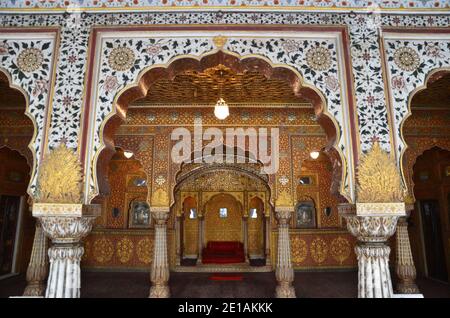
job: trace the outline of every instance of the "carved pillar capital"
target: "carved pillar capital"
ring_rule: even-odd
[[[288,226],[289,224],[290,218],[291,218],[294,211],[294,207],[289,206],[281,207],[280,206],[275,208],[275,216],[277,220],[279,226]]]
[[[155,225],[166,225],[170,215],[170,208],[168,207],[151,207],[150,210],[152,217],[155,222]]]
[[[350,216],[348,215],[343,217],[347,220],[347,228],[351,234],[355,236],[359,241],[364,242],[385,242],[395,233],[398,216]]]

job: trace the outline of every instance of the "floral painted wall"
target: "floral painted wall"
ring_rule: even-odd
[[[111,72],[106,58],[100,76],[104,81],[94,82],[87,80],[93,66],[89,61],[95,52],[89,52],[93,26],[112,25],[120,26],[135,25],[155,26],[164,24],[189,25],[241,24],[258,28],[262,25],[314,26],[341,25],[349,32],[331,47],[328,39],[318,45],[330,51],[331,67],[327,72],[321,69],[329,65],[314,66],[313,57],[308,61],[306,54],[311,51],[307,48],[310,44],[297,46],[287,41],[283,47],[285,54],[281,57],[272,44],[273,55],[278,53],[277,60],[284,63],[294,62],[302,75],[326,93],[329,108],[334,104],[332,96],[343,101],[344,95],[347,101],[337,109],[344,117],[341,123],[350,126],[356,132],[354,149],[346,154],[350,172],[359,152],[368,150],[373,140],[378,139],[384,148],[389,150],[393,144],[399,153],[404,145],[399,136],[398,126],[405,114],[407,93],[423,82],[426,75],[433,69],[445,66],[447,51],[448,33],[441,29],[444,34],[433,39],[433,45],[440,48],[442,57],[430,55],[429,45],[419,39],[406,43],[403,34],[415,27],[423,29],[449,26],[449,17],[438,10],[449,6],[445,1],[410,1],[406,4],[400,1],[380,3],[380,10],[370,15],[342,11],[342,13],[335,11],[318,13],[297,11],[281,12],[260,11],[256,12],[231,11],[144,12],[101,13],[72,11],[65,14],[59,13],[50,14],[43,11],[37,14],[0,14],[0,25],[10,28],[31,26],[44,29],[49,27],[60,26],[56,79],[52,79],[48,61],[54,44],[43,41],[32,43],[29,35],[14,36],[9,29],[3,30],[3,45],[9,48],[2,51],[4,67],[14,74],[15,67],[18,71],[15,75],[17,85],[29,92],[31,100],[30,111],[38,120],[39,130],[34,145],[34,151],[40,153],[41,147],[53,147],[62,141],[80,152],[81,158],[87,160],[87,166],[95,166],[95,162],[90,162],[94,157],[96,142],[89,149],[85,135],[95,136],[94,131],[105,118],[116,92],[127,83],[134,81],[142,66],[149,62],[144,56],[152,58],[153,51],[145,51],[150,43],[143,45],[138,53],[137,41],[128,43],[117,39],[110,42],[113,46],[102,51],[108,57],[115,45],[132,49],[135,60],[128,73],[117,69],[119,82],[105,81]],[[399,51],[402,47],[413,49],[419,57],[416,80],[406,91],[400,93],[401,79],[395,77],[415,70],[402,70],[398,56],[408,54],[406,49]],[[341,85],[340,96],[332,92],[337,82],[326,77],[334,74],[334,54],[345,55],[346,49],[350,54],[347,59],[350,66],[339,65],[338,72],[346,73],[345,88],[341,78],[337,77]],[[39,9],[59,8],[69,3],[33,1],[20,2],[8,1],[4,3],[6,12],[16,6]],[[271,51],[263,52],[259,43],[245,43],[243,39],[237,38],[229,42],[228,49],[245,54],[249,52],[266,55]],[[39,51],[43,53],[43,71],[19,64],[17,59],[22,50],[26,50],[37,64],[41,64]],[[412,9],[432,8],[436,9],[437,15],[404,11],[405,15],[389,14],[382,8]],[[110,101],[100,107],[97,119],[93,120],[85,109],[94,102],[103,99]],[[123,2],[82,1],[79,6],[93,7],[124,6]],[[385,35],[383,28],[399,28],[395,39],[388,37],[381,48],[379,38]],[[45,101],[50,92],[52,108],[45,112],[41,101]],[[351,144],[347,131],[343,131],[340,146]],[[44,141],[40,139],[44,130],[46,113],[51,115],[47,117],[48,131]],[[156,4],[140,1],[132,6],[143,7]],[[347,6],[364,6],[360,0],[354,3],[348,1]],[[385,87],[392,84],[393,93],[387,96]],[[87,182],[95,188],[95,183],[88,172]],[[327,2],[326,6],[335,7],[343,4]],[[182,53],[171,47],[171,56]],[[209,44],[202,48],[203,52],[214,47]],[[355,111],[347,107],[349,103],[354,103]],[[313,2],[320,7],[325,3]],[[327,60],[325,51],[320,54]],[[287,4],[279,2],[281,7]],[[348,158],[353,151],[353,158]],[[298,6],[310,4],[305,2]],[[412,57],[417,56],[410,51]],[[387,122],[392,117],[392,123]]]

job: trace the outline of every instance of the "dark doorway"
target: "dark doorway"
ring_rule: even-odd
[[[426,257],[426,262],[428,270],[428,277],[443,281],[447,281],[447,273],[444,248],[442,238],[439,205],[438,200],[422,200],[420,202],[422,222]]]
[[[9,273],[13,270],[14,253],[16,242],[16,235],[19,216],[20,202],[20,197],[16,196],[1,195],[0,198],[0,276]]]

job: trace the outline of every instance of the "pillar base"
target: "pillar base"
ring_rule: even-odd
[[[396,289],[397,293],[402,294],[420,294],[420,291],[418,287],[413,281],[409,282],[404,281],[402,282],[398,282],[396,286]]]
[[[24,291],[23,296],[32,296],[30,297],[44,296],[46,288],[46,284],[40,281],[36,282],[29,282]]]
[[[296,298],[295,290],[293,286],[289,283],[286,283],[282,282],[277,285],[275,295],[276,298]]]
[[[170,296],[170,290],[168,286],[169,285],[158,285],[154,284],[156,285],[151,286],[149,296],[149,298],[169,298]]]

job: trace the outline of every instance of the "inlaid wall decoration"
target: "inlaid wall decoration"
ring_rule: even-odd
[[[84,241],[85,252],[82,261],[82,266],[87,268],[91,267],[106,268],[112,268],[116,267],[121,268],[149,268],[152,260],[154,234],[148,230],[119,231],[121,232],[114,231],[96,230],[87,237]]]
[[[89,64],[87,59],[94,56],[87,53],[89,36],[93,25],[123,26],[131,24],[135,25],[182,24],[243,24],[250,26],[269,25],[340,25],[347,26],[349,32],[347,45],[351,53],[351,63],[355,89],[354,96],[357,112],[354,116],[354,121],[358,122],[360,134],[356,146],[364,151],[370,148],[373,139],[379,139],[383,148],[390,149],[389,135],[383,78],[380,68],[382,63],[378,37],[379,31],[378,27],[411,28],[449,27],[448,15],[432,14],[409,15],[407,10],[401,15],[384,12],[374,27],[372,15],[343,12],[272,12],[268,11],[248,12],[244,11],[226,12],[203,11],[199,9],[195,11],[175,12],[82,13],[70,12],[66,15],[49,13],[23,14],[12,13],[0,16],[0,25],[7,27],[28,26],[38,27],[61,26],[61,37],[60,52],[52,111],[49,136],[49,145],[54,146],[61,140],[67,140],[69,147],[81,148],[81,154],[85,153],[82,144],[81,127],[87,125],[87,117],[82,115],[86,100],[95,88],[84,85]],[[63,2],[19,1],[14,2],[10,1],[2,2],[6,6],[25,6],[29,8],[48,8],[59,7]],[[442,0],[435,1],[408,1],[408,8],[422,8],[431,6],[439,10],[449,4]],[[403,6],[400,1],[379,4],[381,8]],[[107,90],[116,86],[114,79],[110,78],[106,86]],[[102,5],[118,5],[120,2],[97,2]],[[337,82],[328,80],[329,87],[334,87]],[[320,2],[320,5],[335,5],[330,2]],[[395,138],[399,138],[398,131],[394,131]],[[351,0],[345,3],[353,7]],[[388,75],[387,82],[392,82]],[[373,27],[372,31],[367,27]]]
[[[317,89],[318,94],[323,96],[326,100],[325,111],[337,124],[337,148],[342,155],[346,173],[343,183],[343,189],[352,197],[353,170],[347,166],[347,158],[352,155],[352,145],[348,143],[350,133],[350,120],[345,103],[347,99],[343,92],[345,87],[344,56],[339,56],[341,41],[339,36],[333,35],[319,39],[312,39],[306,36],[302,37],[300,32],[296,32],[289,35],[285,32],[281,35],[275,35],[269,38],[257,33],[251,37],[236,37],[231,33],[218,48],[216,38],[223,35],[216,32],[209,32],[202,37],[185,38],[168,33],[167,37],[152,38],[152,32],[146,37],[104,37],[99,48],[101,58],[95,68],[102,70],[97,82],[93,83],[96,88],[94,106],[94,125],[91,130],[92,146],[89,152],[90,189],[89,199],[92,199],[97,193],[97,181],[94,177],[97,163],[96,159],[103,146],[101,133],[108,117],[114,110],[113,102],[119,92],[127,85],[135,84],[140,73],[154,64],[166,66],[171,59],[187,55],[199,57],[216,52],[219,48],[244,58],[248,56],[258,56],[275,64],[293,68],[303,77],[306,84]]]
[[[230,0],[225,1],[217,0],[176,0],[139,0],[88,0],[78,1],[56,0],[30,0],[26,1],[6,0],[0,4],[0,8],[29,9],[33,8],[38,9],[60,9],[58,10],[79,8],[90,9],[102,9],[112,8],[120,10],[134,10],[145,9],[151,7],[164,8],[205,6],[213,8],[217,7],[242,8],[250,7],[251,8],[268,6],[265,2],[261,2],[256,0],[238,0],[234,1]],[[372,1],[366,0],[351,0],[347,1],[331,0],[326,1],[314,0],[306,0],[297,2],[293,2],[288,0],[281,0],[269,4],[278,9],[297,7],[304,10],[319,9],[350,9],[359,8],[364,9],[368,7],[374,10],[387,9],[408,9],[412,10],[417,9],[444,9],[449,7],[448,1],[444,0],[422,1],[424,0],[394,1],[377,1],[375,6]]]
[[[438,31],[431,33],[384,33],[384,44],[386,51],[385,57],[387,65],[389,82],[388,83],[391,95],[391,99],[393,122],[395,133],[393,134],[396,147],[395,152],[398,160],[401,160],[405,147],[405,142],[401,134],[402,125],[410,112],[409,106],[410,100],[418,89],[425,87],[427,78],[434,72],[441,70],[450,70],[450,32],[440,33]]]
[[[4,30],[0,29],[0,70],[4,72],[9,78],[11,86],[18,88],[26,94],[27,106],[26,113],[31,119],[35,128],[33,139],[31,142],[31,151],[33,152],[34,162],[30,162],[32,166],[32,176],[29,187],[29,192],[34,194],[36,181],[35,174],[36,168],[40,162],[46,142],[45,137],[45,129],[47,113],[49,106],[49,95],[53,80],[54,60],[55,56],[54,52],[57,39],[57,33],[55,29],[39,30],[37,29],[31,30],[27,33],[15,33],[14,30]]]
[[[356,256],[353,249],[356,239],[344,230],[340,231],[322,231],[312,230],[308,231],[296,230],[291,232],[290,238],[291,248],[291,257],[294,268],[301,269],[318,268],[316,267],[329,268],[352,268],[357,266]]]

